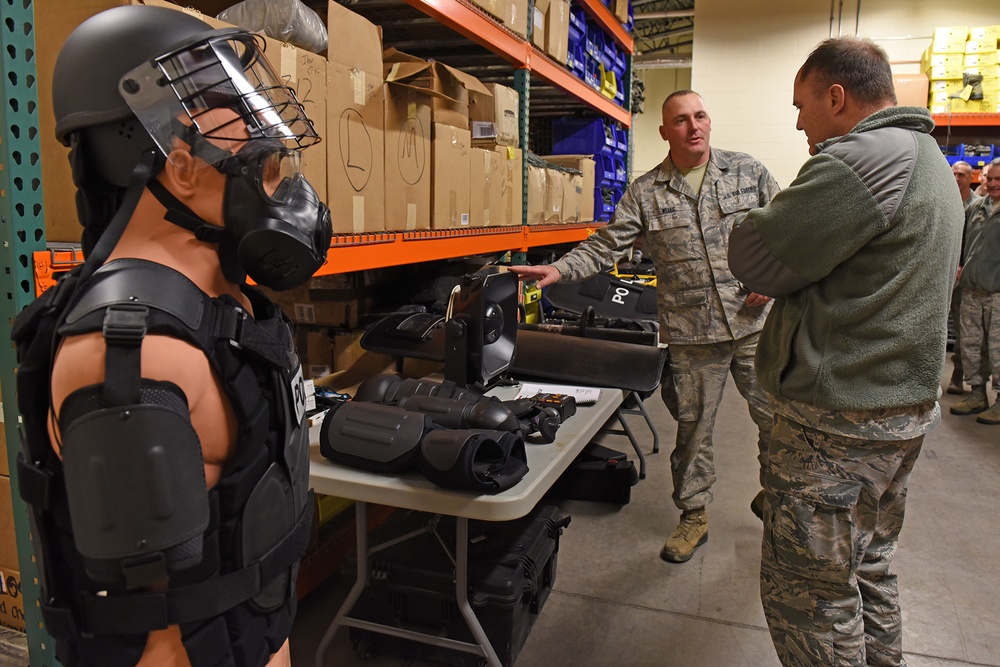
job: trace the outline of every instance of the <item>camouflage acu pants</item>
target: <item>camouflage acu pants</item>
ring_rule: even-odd
[[[766,457],[772,414],[766,395],[758,384],[754,368],[754,359],[759,333],[736,341],[697,345],[670,345],[669,367],[664,374],[661,395],[671,414],[678,423],[675,447],[671,455],[674,503],[680,510],[706,507],[712,500],[712,486],[716,479],[712,435],[727,376],[731,373],[739,392],[747,401],[751,417],[758,427],[758,459],[762,467]]]
[[[814,430],[777,415],[772,433],[768,463],[761,568],[761,597],[772,639],[784,667],[826,667],[903,666],[901,618],[896,577],[890,570],[904,516],[908,479],[921,448],[923,436],[909,440],[879,441],[848,438]]]
[[[995,390],[1000,391],[1000,292],[990,292],[963,285],[962,291],[960,315],[960,327],[962,332],[961,349],[965,380],[972,386],[987,385],[992,374],[992,385]]]

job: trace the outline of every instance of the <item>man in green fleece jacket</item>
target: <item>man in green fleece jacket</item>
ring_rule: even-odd
[[[940,422],[939,393],[945,354],[947,319],[964,218],[962,204],[948,165],[930,134],[934,124],[925,108],[897,107],[890,68],[885,52],[868,40],[846,37],[824,41],[810,54],[794,80],[793,100],[812,155],[793,182],[766,206],[749,212],[733,230],[728,257],[733,274],[753,291],[776,298],[761,335],[756,360],[759,382],[772,397],[775,419],[768,455],[761,571],[762,602],[777,654],[784,665],[904,665],[896,576],[889,570],[902,524],[908,480],[926,433]]]

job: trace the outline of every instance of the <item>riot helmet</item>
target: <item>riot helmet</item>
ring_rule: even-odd
[[[165,8],[134,5],[113,8],[93,16],[74,30],[59,53],[52,81],[57,140],[72,147],[71,160],[81,200],[94,199],[87,189],[124,188],[141,156],[155,150],[161,160],[182,144],[195,156],[227,175],[226,209],[239,208],[239,214],[226,211],[224,228],[214,227],[196,216],[151,179],[147,185],[168,210],[167,220],[193,230],[202,240],[217,243],[227,278],[240,283],[248,273],[256,281],[280,290],[302,283],[324,262],[332,231],[328,210],[301,174],[299,151],[320,139],[291,88],[282,82],[263,55],[262,40],[248,31],[236,28],[215,30],[190,14]]]

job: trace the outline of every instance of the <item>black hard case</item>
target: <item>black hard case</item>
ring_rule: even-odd
[[[540,505],[524,518],[506,522],[469,521],[469,602],[504,667],[512,666],[555,582],[559,536],[571,518],[562,516],[557,506]],[[370,555],[369,582],[349,616],[355,618],[461,641],[476,642],[455,602],[455,569],[441,542],[453,553],[455,542],[455,519],[442,516],[436,525],[436,534],[427,532]],[[478,667],[483,659],[472,654],[351,627],[350,635],[355,648],[363,656],[396,655],[434,660],[452,665]],[[435,519],[431,514],[399,510],[370,536],[372,547],[419,529]],[[345,563],[345,575],[353,578],[357,568],[354,555]]]

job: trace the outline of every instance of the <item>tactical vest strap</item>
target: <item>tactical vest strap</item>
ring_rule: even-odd
[[[109,306],[106,311],[103,326],[103,333],[106,343],[105,366],[105,378],[115,378],[115,382],[107,381],[103,383],[103,398],[105,405],[134,405],[140,403],[141,353],[141,345],[147,331],[149,308],[143,305],[126,303]]]
[[[47,630],[55,638],[79,637],[81,633],[100,635],[121,635],[140,634],[174,625],[190,623],[221,614],[253,597],[276,576],[295,563],[308,545],[311,531],[313,498],[310,491],[309,503],[292,530],[262,558],[246,567],[203,582],[166,591],[108,596],[86,595],[77,599],[81,626],[75,625],[71,612],[62,605],[41,604]]]

